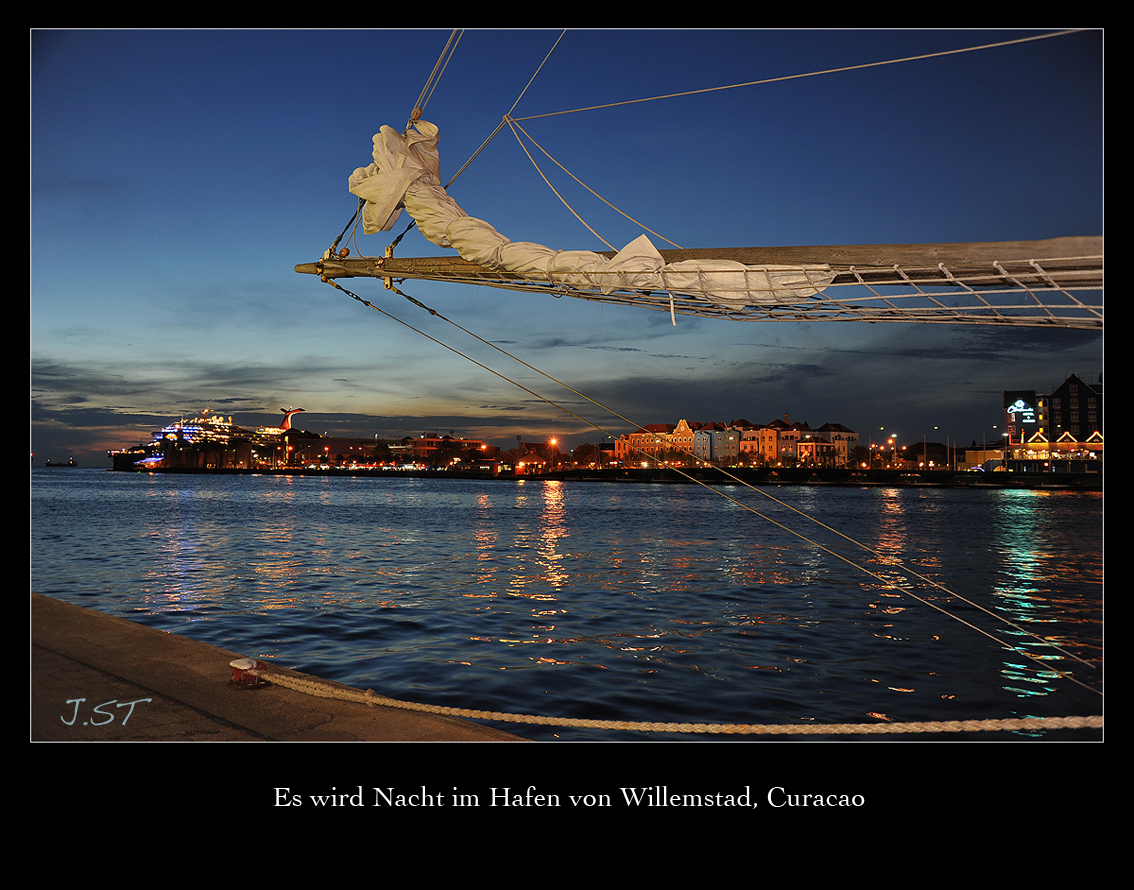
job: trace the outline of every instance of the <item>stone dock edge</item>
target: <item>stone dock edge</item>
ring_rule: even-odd
[[[30,618],[30,738],[32,742],[123,741],[450,742],[523,741],[520,737],[487,725],[451,717],[317,697],[270,684],[252,688],[235,683],[230,662],[249,653],[236,653],[32,592]],[[301,678],[306,675],[273,666],[271,670]]]

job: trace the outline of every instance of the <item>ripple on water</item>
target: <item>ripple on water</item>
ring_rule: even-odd
[[[729,491],[862,567],[857,568],[699,487],[322,478],[158,477],[80,471],[61,477],[33,477],[32,558],[34,589],[383,695],[457,707],[594,719],[699,722],[862,722],[1098,713],[1097,696],[1054,678],[1045,668],[1067,669],[1068,660],[959,600],[956,595],[1101,663],[1101,499],[1085,492],[1065,497],[1020,497],[1018,492],[779,487],[774,496],[865,543],[868,553],[750,491]],[[1039,667],[908,595],[903,588],[1049,660]],[[584,730],[505,726],[533,738],[594,738]]]

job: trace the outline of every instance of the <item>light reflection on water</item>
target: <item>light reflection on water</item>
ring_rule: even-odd
[[[1095,596],[1101,607],[1101,550],[1071,547],[1052,520],[1052,501],[1064,494],[1050,490],[1010,491],[997,503],[992,526],[991,550],[1000,555],[998,578],[993,590],[998,610],[1023,630],[1005,629],[1004,638],[1032,657],[1058,667],[1064,658],[1053,646],[1067,649],[1101,667],[1101,632],[1096,635],[1090,632],[1101,625],[1101,608],[1096,616],[1089,611],[1067,616],[1068,598],[1059,592],[1069,586],[1092,585],[1099,588]],[[1013,653],[1006,653],[1002,671],[1005,690],[1023,699],[1050,695],[1057,691],[1059,675]],[[1073,631],[1076,624],[1088,631],[1085,635]],[[1052,645],[1046,647],[1036,637]],[[1077,677],[1085,672],[1077,669]]]
[[[156,476],[70,471],[64,476],[35,474],[33,489],[33,582],[39,591],[392,697],[491,710],[611,719],[734,722],[917,720],[1100,713],[1099,697],[1056,678],[1055,668],[1102,688],[1093,672],[915,578],[914,571],[1101,666],[1101,496],[1078,492],[778,487],[768,492],[867,545],[864,551],[749,489],[728,494],[879,575],[876,579],[698,486],[647,486],[573,482],[474,482],[288,477]],[[1044,669],[899,592],[903,585],[1039,657],[1054,670]],[[589,737],[536,728],[531,737]]]

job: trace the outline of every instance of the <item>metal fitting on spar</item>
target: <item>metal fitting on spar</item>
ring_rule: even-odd
[[[261,674],[269,669],[268,664],[246,657],[241,657],[230,662],[233,672],[232,682],[236,684],[251,687],[267,685],[267,681],[262,678]]]

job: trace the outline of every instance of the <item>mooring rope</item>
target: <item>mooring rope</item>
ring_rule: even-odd
[[[858,724],[732,724],[649,722],[549,717],[412,703],[381,696],[369,689],[365,691],[265,670],[258,677],[275,685],[317,697],[362,703],[371,708],[378,706],[469,719],[480,719],[504,722],[606,730],[700,734],[788,735],[873,735],[1000,731],[1077,729],[1103,729],[1103,716],[1075,717],[1022,718],[894,723],[889,722]]]

